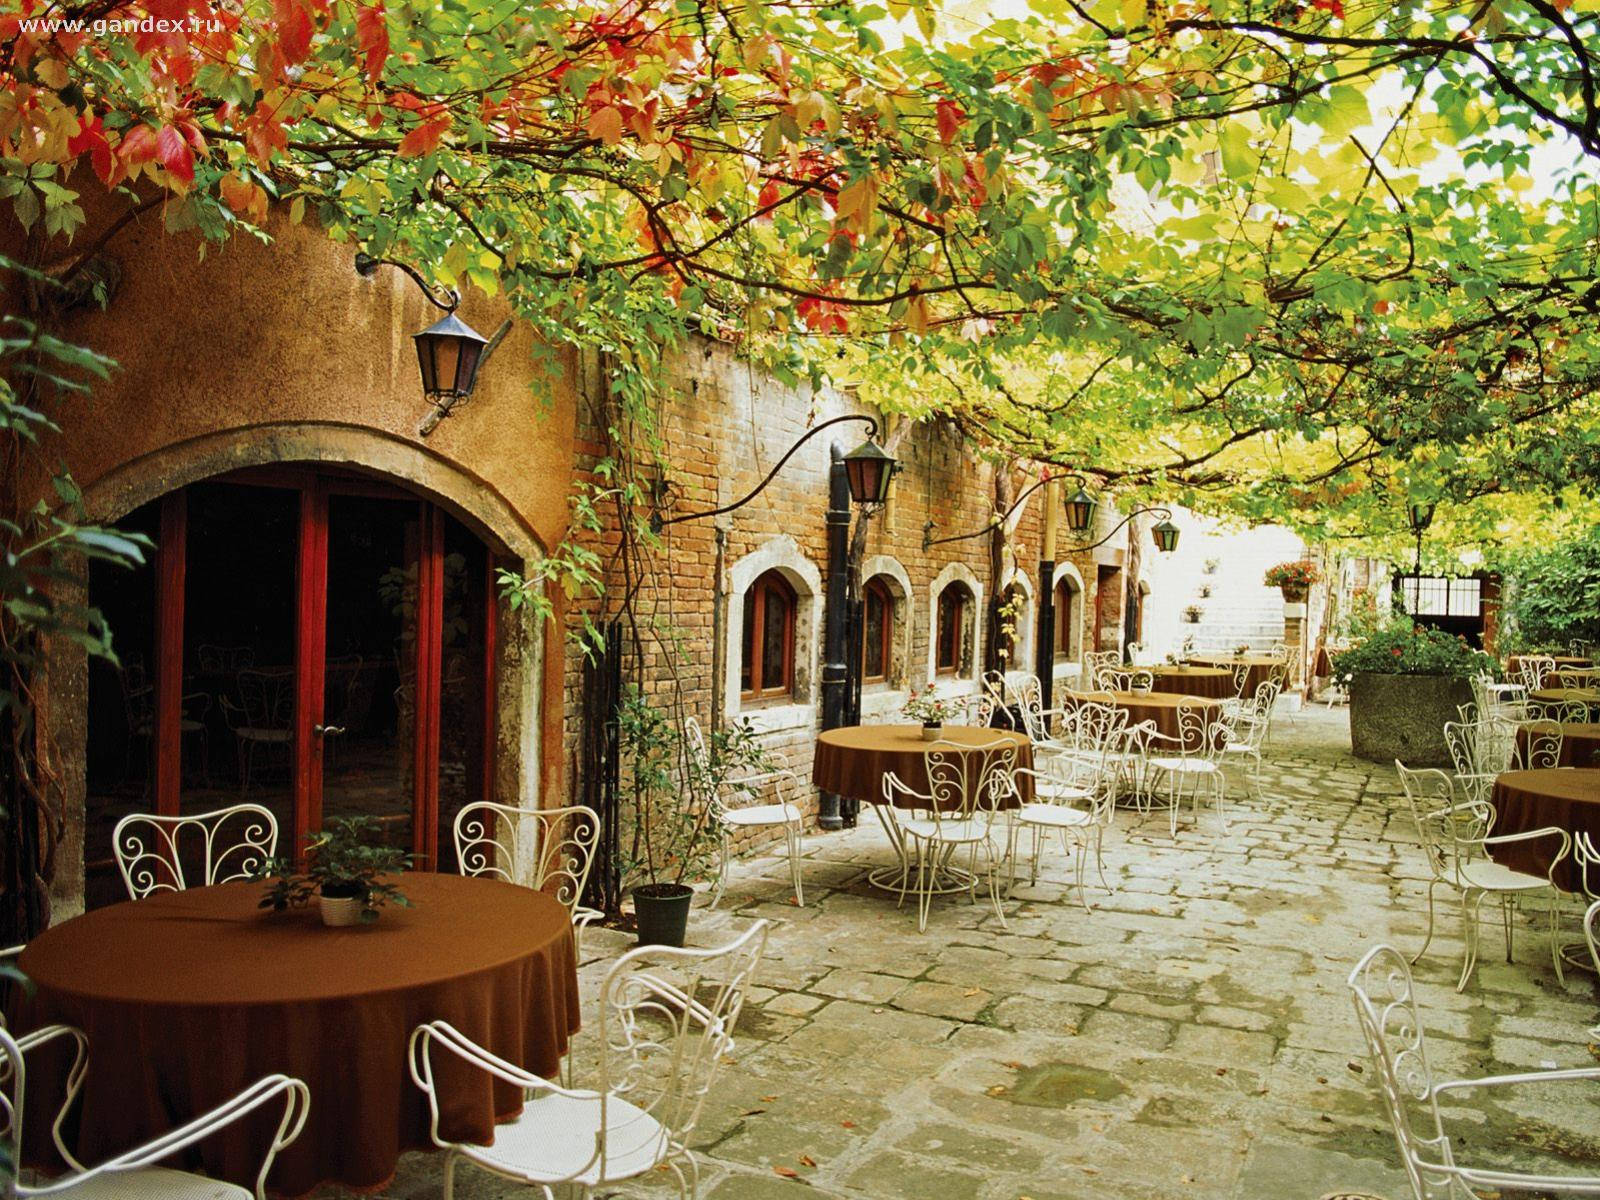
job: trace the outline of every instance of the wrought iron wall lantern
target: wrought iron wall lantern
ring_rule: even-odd
[[[1420,579],[1421,553],[1424,534],[1431,524],[1435,513],[1436,503],[1431,501],[1413,501],[1408,507],[1408,516],[1410,527],[1414,535],[1416,545],[1415,554],[1414,575]]]
[[[433,409],[419,427],[418,436],[426,438],[452,410],[470,398],[481,368],[511,329],[511,319],[504,321],[491,337],[485,338],[454,314],[461,299],[455,290],[439,291],[411,266],[397,260],[377,258],[363,252],[356,255],[354,267],[362,277],[371,277],[382,264],[396,267],[412,279],[431,304],[446,314],[430,327],[414,335],[423,390]]]
[[[938,538],[932,536],[937,524],[931,519],[924,526],[923,548],[979,537],[1001,527],[1033,492],[1054,481],[1065,479],[1075,481],[1078,489],[1064,504],[1067,529],[1074,534],[1082,537],[1093,529],[1099,503],[1086,489],[1086,480],[1081,476],[1069,474],[1043,477],[1023,491],[1007,510],[979,529],[961,534]],[[1094,549],[1110,540],[1134,517],[1143,514],[1155,514],[1163,519],[1151,531],[1157,549],[1164,553],[1171,553],[1176,549],[1180,530],[1171,520],[1172,510],[1162,507],[1140,507],[1127,514],[1103,537],[1093,543],[1068,547],[1071,552],[1079,553]]]
[[[651,531],[658,533],[665,527],[683,522],[713,517],[734,511],[747,504],[763,491],[789,460],[806,442],[825,429],[846,422],[865,422],[868,436],[858,447],[842,457],[852,502],[863,510],[886,501],[891,480],[898,467],[897,460],[876,443],[878,427],[876,419],[860,414],[851,414],[830,419],[808,429],[784,454],[755,488],[739,500],[716,508],[664,518],[658,510],[651,515]]]

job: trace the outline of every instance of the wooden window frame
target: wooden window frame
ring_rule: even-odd
[[[892,667],[894,635],[895,599],[881,576],[875,576],[867,582],[863,589],[860,656],[861,679],[863,683],[887,683]],[[875,601],[883,606],[883,636],[877,663],[868,662],[867,651],[868,610]]]
[[[748,701],[761,701],[793,696],[794,690],[795,637],[799,597],[797,591],[777,569],[769,569],[756,579],[746,591],[745,598],[754,598],[751,607],[751,627],[745,630],[741,643],[747,639],[750,647],[749,678],[752,686],[747,689],[742,686],[746,664],[743,660],[744,648],[741,644],[741,699]],[[785,615],[782,647],[783,661],[781,686],[766,688],[761,687],[764,670],[766,599],[770,592],[776,592],[785,602]]]
[[[1063,578],[1054,584],[1054,627],[1052,631],[1053,657],[1059,661],[1070,661],[1072,657],[1072,639],[1071,620],[1074,598],[1081,603],[1082,589],[1074,589],[1070,578]]]
[[[959,675],[961,668],[961,655],[964,627],[970,619],[969,608],[973,601],[971,589],[963,582],[956,580],[946,585],[939,593],[934,606],[934,631],[935,641],[934,662],[936,675]],[[948,635],[942,623],[946,605],[946,596],[951,594],[954,588],[953,619]],[[950,663],[946,665],[943,658],[949,641]]]

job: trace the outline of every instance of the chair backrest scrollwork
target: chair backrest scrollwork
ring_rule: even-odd
[[[112,840],[115,857],[131,899],[142,899],[156,891],[181,891],[190,886],[203,886],[252,878],[275,855],[279,831],[275,814],[260,805],[247,803],[209,812],[177,816],[137,813],[126,815],[114,827]],[[194,864],[197,853],[199,871],[191,883],[185,859]]]

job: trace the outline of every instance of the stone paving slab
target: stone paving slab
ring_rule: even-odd
[[[771,853],[738,865],[719,910],[695,909],[690,941],[713,946],[759,915],[774,921],[770,950],[737,1035],[739,1043],[696,1132],[704,1195],[714,1200],[1311,1200],[1337,1190],[1404,1199],[1409,1194],[1378,1099],[1344,979],[1355,959],[1380,940],[1413,952],[1424,932],[1426,871],[1392,771],[1350,757],[1345,712],[1316,708],[1277,722],[1257,798],[1232,787],[1225,834],[1211,811],[1182,815],[1176,840],[1168,836],[1166,814],[1120,813],[1104,847],[1110,892],[1092,885],[1088,912],[1077,901],[1066,856],[1047,851],[1039,883],[1014,891],[1003,930],[988,904],[937,898],[926,934],[917,934],[914,910],[865,884],[865,868],[891,859],[878,826],[807,837],[807,908],[791,905],[784,860]],[[1453,991],[1462,945],[1455,916],[1442,904],[1433,946],[1415,970],[1437,1074],[1455,1076],[1596,1063],[1584,1031],[1597,1020],[1594,977],[1574,971],[1557,984],[1538,912],[1518,917],[1516,962],[1504,963],[1497,918],[1485,922],[1481,967],[1464,995]],[[1533,1089],[1447,1110],[1475,1158],[1518,1168],[1600,1174],[1600,1082]],[[440,1196],[439,1156],[409,1155],[385,1196],[400,1200]],[[622,934],[590,929],[581,981],[590,1007],[608,961],[630,944]],[[465,1166],[457,1175],[460,1200],[506,1200],[531,1193]],[[675,1195],[665,1178],[650,1178],[616,1195]]]

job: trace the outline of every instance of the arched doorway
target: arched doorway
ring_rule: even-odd
[[[89,674],[84,844],[86,904],[92,906],[122,898],[111,852],[111,828],[126,811],[197,812],[249,800],[273,810],[281,830],[280,853],[291,852],[330,816],[367,815],[382,821],[390,840],[414,853],[421,868],[454,867],[449,832],[456,810],[494,793],[498,640],[495,572],[504,555],[432,498],[385,476],[305,463],[250,467],[190,483],[141,506],[121,524],[148,533],[159,549],[138,573],[91,567],[88,595],[115,630],[120,666],[93,663]]]

